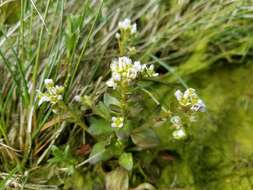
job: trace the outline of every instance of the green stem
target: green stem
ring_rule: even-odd
[[[121,111],[123,117],[126,117],[127,113],[126,115],[127,111],[127,87],[123,82],[122,84],[121,82],[119,91],[120,95]]]
[[[26,150],[24,154],[23,161],[23,165],[25,165],[26,161],[27,161],[30,154],[31,149],[32,145],[32,131],[33,115],[35,110],[34,103],[36,92],[36,85],[38,80],[37,78],[39,67],[39,63],[42,40],[43,35],[45,27],[43,23],[40,32],[38,46],[36,53],[35,66],[34,64],[32,79],[32,90],[30,98],[30,102],[28,118],[28,124],[26,133],[26,142],[25,146]],[[48,0],[46,6],[45,12],[44,14],[44,18],[46,21],[46,16],[47,18],[50,2],[52,0]]]
[[[143,88],[140,88],[141,90],[151,97],[152,100],[159,106],[161,106],[161,109],[165,112],[169,112],[169,110],[167,110],[164,106],[163,107],[160,103],[155,97],[152,93],[147,90]]]

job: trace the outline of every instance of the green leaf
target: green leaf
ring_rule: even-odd
[[[120,156],[119,160],[119,164],[124,168],[127,170],[130,170],[128,171],[132,170],[133,166],[133,158],[131,153],[124,153]]]
[[[118,99],[108,94],[105,94],[104,97],[104,103],[108,108],[112,105],[120,106],[120,103]]]
[[[94,111],[96,115],[97,115],[103,118],[108,121],[112,120],[111,119],[110,111],[109,110],[105,105],[103,102],[99,102],[98,106],[96,107]]]
[[[109,134],[113,132],[113,130],[110,123],[107,121],[103,119],[98,119],[92,118],[91,120],[91,124],[89,128],[88,127],[88,132],[92,135],[96,136]]]
[[[66,172],[71,175],[72,174],[74,173],[75,169],[74,165],[76,164],[76,160],[74,158],[71,154],[69,145],[67,145],[64,150],[62,150],[56,146],[53,146],[52,149],[52,153],[53,157],[48,160],[49,163],[55,165],[63,166],[67,168]]]
[[[125,125],[124,126],[124,127],[116,129],[115,131],[118,138],[119,139],[123,140],[124,138],[125,140],[128,139],[131,133],[131,131],[133,127],[132,123],[130,121],[126,121]]]
[[[118,168],[114,170],[106,175],[105,182],[106,180],[106,190],[128,190],[129,188],[129,180],[128,173],[125,169],[121,168]]]
[[[103,161],[109,159],[112,155],[109,151],[105,150],[107,149],[105,148],[108,143],[107,141],[102,141],[97,143],[93,146],[93,147],[89,156],[89,162],[92,164],[96,164],[98,162]]]
[[[153,130],[149,128],[138,128],[131,134],[131,138],[133,142],[133,143],[142,148],[151,148],[157,146],[160,142],[159,138]]]

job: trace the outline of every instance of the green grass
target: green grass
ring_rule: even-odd
[[[38,1],[32,0],[10,1],[0,1],[0,172],[0,188],[4,189],[8,180],[13,179],[9,189],[104,189],[105,179],[118,177],[121,182],[129,178],[130,187],[137,190],[145,188],[134,188],[141,184],[148,189],[223,189],[251,189],[252,171],[252,141],[250,135],[252,96],[251,72],[253,40],[252,30],[253,5],[251,1],[241,0],[236,1],[204,0],[185,1],[147,0],[101,0],[97,1],[85,0],[54,0]],[[160,139],[157,147],[141,151],[130,140],[125,148],[134,155],[134,169],[127,173],[118,169],[116,174],[108,172],[117,168],[114,158],[92,165],[87,154],[78,153],[87,143],[92,147],[101,140],[87,133],[80,125],[91,126],[91,116],[98,115],[106,117],[102,102],[108,90],[105,83],[110,76],[109,66],[112,59],[119,55],[115,37],[118,21],[127,17],[137,22],[138,34],[133,43],[138,51],[133,57],[141,62],[155,64],[161,77],[143,82],[140,86],[144,88],[142,95],[137,97],[139,104],[146,108],[140,117],[141,125],[148,125],[159,114],[152,111],[158,109],[154,101],[158,101],[165,107],[173,106],[173,94],[176,88],[196,87],[207,104],[208,112],[194,128],[197,137],[186,142],[172,143],[168,140],[168,133],[157,128],[155,132]],[[65,117],[53,113],[48,104],[38,105],[37,90],[44,90],[44,82],[45,78],[52,78],[58,84],[65,85],[64,100],[71,110],[81,121],[77,123]],[[75,106],[73,98],[76,94],[89,96],[95,108],[90,111],[83,112]],[[173,161],[161,159],[168,154],[173,156]],[[114,189],[117,190],[119,184],[114,184]],[[238,152],[234,153],[234,147],[238,147]],[[242,128],[231,128],[227,126],[237,126]],[[144,139],[142,143],[150,143]],[[104,125],[98,122],[97,126]],[[235,181],[236,185],[229,182]]]

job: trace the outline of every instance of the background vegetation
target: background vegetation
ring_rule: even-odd
[[[167,190],[171,189],[212,190],[251,190],[253,186],[253,148],[252,131],[253,117],[253,77],[252,73],[253,39],[253,2],[249,0],[122,0],[43,0],[7,0],[0,2],[0,163],[0,188],[5,189],[106,189],[114,190],[125,189],[158,189]],[[193,137],[183,141],[173,141],[169,136],[167,123],[162,127],[153,127],[159,125],[159,121],[153,122],[157,115],[157,107],[148,95],[143,94],[139,97],[139,102],[145,109],[141,113],[138,125],[151,125],[154,133],[138,136],[138,141],[131,142],[124,149],[133,154],[133,169],[128,172],[120,167],[115,159],[118,149],[110,149],[112,154],[94,158],[90,156],[91,148],[94,153],[94,145],[102,139],[109,126],[100,120],[91,121],[91,115],[104,116],[106,107],[102,102],[108,90],[104,82],[110,77],[109,64],[118,54],[115,37],[118,21],[128,17],[137,22],[138,34],[134,42],[137,49],[135,58],[144,63],[153,63],[161,75],[157,80],[143,81],[144,86],[164,105],[169,107],[175,101],[173,95],[176,88],[195,87],[209,109],[192,128]],[[37,106],[36,89],[44,89],[44,78],[52,78],[59,84],[67,85],[64,95],[64,100],[78,116],[92,131],[93,136],[88,134],[76,123],[52,113],[48,104]],[[87,95],[95,108],[81,113],[72,99],[76,94]],[[95,151],[108,151],[105,145],[100,144]]]

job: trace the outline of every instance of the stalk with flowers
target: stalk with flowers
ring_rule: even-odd
[[[106,82],[107,86],[112,88],[114,90],[119,94],[121,112],[117,115],[112,117],[112,128],[122,128],[124,125],[124,123],[127,119],[127,101],[129,93],[129,89],[135,86],[138,80],[145,78],[156,77],[160,75],[154,71],[154,65],[149,65],[143,64],[139,61],[132,61],[126,54],[127,50],[135,47],[130,47],[130,43],[137,31],[136,23],[132,24],[130,19],[126,19],[121,21],[118,26],[120,30],[120,33],[116,33],[116,39],[118,40],[119,48],[119,54],[125,56],[117,58],[113,60],[110,66],[111,70],[111,78]],[[203,101],[199,98],[195,90],[190,88],[183,93],[179,90],[175,91],[175,96],[178,101],[179,105],[178,107],[180,112],[188,116],[189,114],[189,122],[194,122],[196,119],[196,112],[205,112],[205,105]],[[181,117],[173,114],[169,114],[171,123],[174,130],[172,134],[173,138],[177,140],[186,138],[186,134]],[[169,113],[174,113],[169,110],[165,109],[165,111]]]
[[[155,77],[159,75],[154,70],[154,65],[149,65],[143,64],[139,61],[134,61],[125,54],[130,54],[135,47],[130,46],[130,43],[137,31],[137,27],[136,23],[131,24],[131,20],[127,18],[126,20],[120,21],[118,25],[120,33],[116,33],[116,39],[118,40],[119,48],[119,55],[125,55],[113,60],[110,66],[111,70],[111,78],[106,82],[107,86],[113,88],[113,90],[117,91],[120,97],[120,105],[121,111],[118,116],[112,116],[112,127],[120,127],[120,128],[124,126],[124,122],[127,118],[127,102],[130,88],[135,85],[138,80],[149,77]]]
[[[111,76],[105,83],[108,88],[104,96],[103,101],[96,103],[92,97],[87,95],[83,96],[77,94],[74,98],[74,102],[82,106],[80,112],[87,112],[89,109],[92,114],[83,116],[89,121],[90,126],[88,128],[80,115],[71,110],[72,105],[66,104],[63,98],[64,90],[64,86],[55,85],[53,80],[47,78],[45,81],[46,92],[38,91],[39,107],[42,103],[49,102],[54,113],[60,115],[67,114],[68,121],[72,122],[80,126],[98,142],[93,145],[88,159],[76,165],[75,168],[77,169],[81,167],[86,163],[95,164],[115,158],[118,160],[116,166],[120,165],[121,169],[117,169],[113,172],[123,173],[127,177],[126,171],[132,171],[134,168],[134,158],[131,151],[129,151],[129,144],[133,144],[140,150],[152,148],[158,145],[160,141],[152,126],[139,123],[139,126],[135,124],[141,111],[133,111],[138,102],[135,98],[142,91],[146,92],[151,100],[155,102],[162,109],[156,113],[156,118],[167,124],[159,126],[157,128],[168,127],[170,132],[168,138],[172,137],[175,142],[187,139],[188,131],[191,130],[188,124],[196,122],[198,118],[198,112],[206,112],[206,107],[203,101],[199,97],[193,88],[189,88],[184,91],[176,90],[174,95],[177,102],[175,108],[169,109],[163,105],[154,97],[150,91],[144,88],[139,88],[138,83],[144,79],[159,77],[159,75],[155,70],[154,64],[146,64],[134,59],[132,55],[136,53],[136,48],[132,45],[132,41],[137,34],[137,27],[136,22],[132,24],[130,19],[126,19],[118,23],[119,31],[115,35],[119,48],[119,57],[114,58],[110,65]],[[109,184],[115,179],[107,179]],[[137,169],[141,168],[136,165]]]

